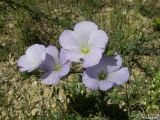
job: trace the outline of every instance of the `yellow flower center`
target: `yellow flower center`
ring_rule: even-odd
[[[61,70],[61,66],[62,65],[58,64],[54,67],[54,71],[60,71]]]
[[[82,48],[81,51],[83,54],[88,54],[89,52],[89,48]]]
[[[105,80],[107,76],[106,74],[107,73],[102,72],[98,73],[98,76],[99,80]]]

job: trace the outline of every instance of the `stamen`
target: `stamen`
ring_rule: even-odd
[[[105,72],[101,72],[97,74],[99,75],[98,76],[99,80],[105,80],[107,76]]]
[[[83,54],[88,54],[89,53],[89,49],[87,48],[82,48],[81,51]]]
[[[59,64],[57,64],[54,69],[54,71],[60,71],[61,69],[61,65]]]

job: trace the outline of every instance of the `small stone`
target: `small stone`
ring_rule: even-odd
[[[60,90],[59,93],[58,97],[61,102],[65,102],[66,97],[63,90]]]
[[[43,96],[47,98],[50,97],[51,93],[51,89],[50,91],[49,87],[44,87],[43,93],[44,92]]]
[[[4,43],[2,43],[3,48],[6,44]]]
[[[14,94],[13,93],[13,90],[11,90],[7,93],[10,95]]]
[[[2,114],[2,116],[6,116],[8,114],[4,111],[0,114]]]
[[[38,83],[37,83],[36,79],[32,84],[33,87],[36,87]]]
[[[9,28],[13,28],[14,26],[14,24],[12,23],[10,23],[8,24]]]
[[[33,103],[35,103],[39,101],[41,99],[37,96],[34,96],[32,100]]]
[[[56,108],[56,103],[54,103],[50,106],[53,108]]]
[[[36,108],[31,111],[32,116],[35,116],[39,111],[40,113],[40,110]]]

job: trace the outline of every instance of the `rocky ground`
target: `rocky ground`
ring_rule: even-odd
[[[153,24],[154,20],[160,17],[159,10],[160,12],[160,2],[155,0],[153,1],[128,1],[123,0],[119,2],[102,0],[98,1],[94,0],[79,0],[75,1],[69,0],[55,1],[47,0],[49,1],[24,0],[23,2],[17,1],[2,0],[0,3],[0,80],[0,119],[5,120],[15,119],[22,120],[42,119],[47,120],[53,119],[54,120],[81,120],[90,119],[97,120],[114,119],[119,120],[136,119],[136,114],[145,115],[160,116],[160,96],[160,61],[160,33],[154,29]],[[112,89],[106,92],[106,100],[103,108],[98,104],[101,97],[99,91],[91,91],[85,88],[81,81],[81,73],[73,73],[63,78],[60,84],[56,86],[48,86],[41,84],[38,78],[40,75],[36,73],[28,74],[19,72],[16,64],[17,60],[24,52],[27,47],[35,43],[38,43],[46,45],[52,44],[59,47],[59,43],[57,41],[59,34],[65,29],[72,29],[75,23],[82,20],[93,20],[99,27],[107,32],[110,40],[108,47],[110,51],[106,50],[106,54],[116,51],[122,56],[125,66],[128,66],[130,70],[130,78],[129,82],[121,86]],[[73,65],[73,67],[80,67],[77,65]]]

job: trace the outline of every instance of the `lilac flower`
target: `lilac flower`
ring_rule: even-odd
[[[63,52],[60,52],[60,56],[58,50],[55,46],[48,46],[46,49],[46,58],[44,62],[42,63],[41,68],[45,70],[47,72],[40,78],[42,83],[44,84],[48,84],[49,85],[53,84],[55,85],[59,83],[61,77],[62,77],[68,74],[70,70],[70,62],[67,61],[64,57]]]
[[[84,71],[83,75],[82,80],[86,87],[87,87],[93,90],[97,90],[98,88],[103,91],[110,89],[113,85],[119,85],[127,81],[128,81],[129,77],[129,72],[127,67],[122,67],[121,69],[122,61],[121,56],[117,55],[113,57],[111,57],[103,56],[99,63],[99,64],[96,65],[88,68]]]
[[[39,44],[35,44],[31,46],[26,50],[25,55],[23,55],[19,58],[18,63],[19,68],[20,66],[20,70],[21,72],[25,71],[30,72],[34,70],[40,66],[44,60],[46,55],[45,49],[46,50],[45,46]]]
[[[105,47],[108,41],[108,37],[106,33],[103,31],[98,29],[97,25],[95,23],[88,21],[84,21],[77,23],[74,28],[74,31],[69,30],[65,30],[60,36],[59,40],[66,57],[66,59],[72,61],[76,62],[80,62],[80,58],[84,60],[83,65],[84,68],[92,66],[98,64],[100,60],[105,49]]]

